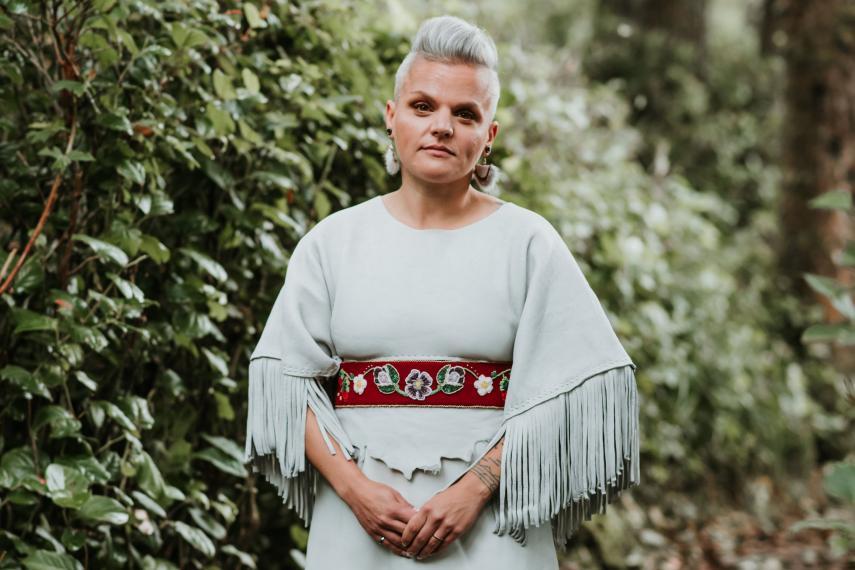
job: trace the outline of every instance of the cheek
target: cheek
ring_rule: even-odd
[[[477,157],[480,155],[482,148],[482,139],[479,137],[473,137],[467,143],[467,154],[471,157]]]
[[[417,144],[418,140],[417,131],[417,127],[412,119],[405,119],[401,118],[396,124],[396,136],[398,145],[404,150],[406,150],[411,146]]]

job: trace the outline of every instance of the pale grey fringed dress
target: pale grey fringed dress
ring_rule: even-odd
[[[638,483],[638,406],[633,364],[624,353],[611,367],[517,415],[503,427],[503,410],[421,407],[334,408],[319,381],[334,382],[340,360],[452,358],[509,361],[522,350],[538,351],[540,325],[534,317],[521,318],[526,297],[537,284],[533,280],[550,278],[549,255],[559,237],[546,218],[508,201],[488,216],[456,230],[414,229],[393,218],[379,196],[329,215],[301,238],[292,255],[284,284],[251,359],[246,461],[278,488],[284,502],[310,526],[306,565],[309,570],[428,567],[445,569],[552,570],[558,568],[557,553],[582,522],[604,508],[622,490]],[[334,451],[329,438],[335,439],[369,478],[392,486],[416,507],[458,480],[504,433],[506,437],[501,488],[481,514],[476,524],[442,553],[417,562],[393,554],[370,538],[347,506],[305,457],[306,407],[316,413],[329,450]],[[532,275],[534,266],[544,267],[539,278]]]

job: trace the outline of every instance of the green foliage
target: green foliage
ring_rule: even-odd
[[[55,2],[56,12],[33,2],[0,2],[0,133],[0,235],[11,247],[0,256],[4,283],[19,261],[45,210],[45,222],[3,300],[0,327],[3,438],[0,442],[0,549],[10,551],[1,566],[34,568],[121,567],[282,567],[295,543],[286,539],[295,519],[282,508],[273,488],[249,476],[242,462],[247,358],[282,281],[290,249],[314,221],[387,183],[381,161],[385,133],[376,119],[385,67],[354,6],[341,3],[243,4],[241,9],[210,1],[130,3],[104,0]],[[58,61],[53,42],[66,54]]]
[[[743,16],[727,27],[714,25],[716,13],[726,10],[719,1],[709,7],[703,43],[682,40],[665,30],[645,28],[637,22],[601,9],[595,24],[597,40],[589,44],[583,62],[584,71],[591,79],[615,85],[630,104],[629,121],[646,135],[639,148],[639,160],[655,172],[672,172],[683,176],[702,192],[720,195],[732,210],[721,229],[741,228],[754,222],[753,216],[771,206],[776,197],[781,113],[779,97],[783,76],[782,62],[775,58],[764,58],[759,54],[758,33]]]
[[[801,339],[805,342],[830,342],[843,347],[855,345],[855,304],[852,299],[855,290],[853,286],[825,276],[807,273],[804,278],[812,289],[827,300],[828,304],[838,311],[845,320],[831,324],[814,324],[804,331]],[[853,208],[851,192],[842,189],[824,193],[811,201],[809,206],[819,209],[826,209],[853,219],[855,212]],[[855,240],[849,240],[838,257],[834,262],[836,267],[840,269],[855,267]]]
[[[814,324],[802,333],[802,341],[806,343],[832,343],[842,347],[852,346],[855,342],[855,307],[852,300],[855,287],[822,275],[806,274],[805,278],[810,286],[845,318],[842,322],[831,324]],[[842,557],[855,550],[855,522],[850,518],[825,517],[806,519],[792,525],[789,530],[793,533],[806,529],[819,529],[832,531],[828,540],[833,552]],[[826,472],[823,478],[823,487],[826,493],[851,511],[855,503],[855,461],[835,461],[826,466]],[[851,217],[854,213],[851,192],[842,189],[824,193],[810,201],[810,207],[824,209]],[[834,261],[837,268],[849,268],[855,266],[855,240],[849,240],[842,253]],[[855,391],[848,395],[849,405],[855,404]]]
[[[595,291],[599,294],[621,339],[639,365],[640,388],[644,397],[643,442],[651,482],[693,488],[712,471],[727,480],[738,480],[749,473],[782,471],[781,457],[808,454],[810,441],[783,435],[794,425],[808,421],[807,409],[797,404],[787,386],[804,391],[804,371],[790,365],[793,351],[766,328],[763,297],[770,287],[759,268],[765,266],[771,271],[775,256],[763,243],[749,243],[753,236],[725,234],[720,228],[733,227],[736,210],[715,194],[697,192],[684,177],[675,174],[658,176],[646,172],[637,162],[644,142],[639,132],[628,124],[629,108],[614,85],[591,85],[581,79],[557,91],[554,87],[561,79],[550,62],[563,59],[560,52],[539,58],[528,53],[504,60],[511,78],[505,85],[511,100],[498,120],[506,126],[499,151],[519,199],[552,219],[576,254]]]
[[[645,480],[698,495],[714,478],[718,497],[743,489],[753,474],[776,475],[779,482],[810,472],[818,445],[846,453],[847,406],[836,397],[837,375],[820,359],[821,349],[806,354],[794,331],[809,326],[814,311],[806,311],[778,276],[776,242],[780,241],[777,220],[778,148],[773,144],[780,131],[781,62],[761,57],[745,20],[724,28],[714,18],[722,3],[712,6],[706,31],[709,44],[701,58],[692,45],[613,16],[604,1],[541,2],[537,5],[445,2],[458,14],[487,27],[499,43],[502,86],[494,160],[507,172],[506,196],[547,215],[563,234],[609,314],[622,341],[639,365]],[[435,12],[412,2],[421,18]],[[636,492],[659,492],[656,484]]]

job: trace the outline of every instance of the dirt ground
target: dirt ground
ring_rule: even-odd
[[[798,569],[855,570],[855,553],[851,537],[848,547],[839,532],[836,537],[832,530],[809,528],[791,531],[791,526],[804,519],[848,521],[850,532],[855,528],[855,511],[828,499],[822,491],[821,474],[818,470],[808,482],[790,489],[785,497],[773,490],[768,480],[761,478],[751,483],[745,494],[749,498],[743,508],[698,506],[688,497],[670,493],[663,497],[660,506],[644,508],[636,501],[632,491],[626,492],[614,503],[618,506],[586,522],[571,542],[567,554],[562,558],[560,570],[588,570],[598,568],[633,568],[656,570],[711,569],[761,570]]]

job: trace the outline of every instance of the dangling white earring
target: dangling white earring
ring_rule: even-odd
[[[474,171],[471,180],[481,191],[494,196],[498,195],[498,189],[496,186],[496,182],[499,175],[499,170],[497,166],[486,163],[486,155],[489,154],[490,148],[489,146],[485,148],[486,154],[482,156],[482,163],[475,165]]]
[[[390,141],[384,155],[386,171],[391,175],[395,175],[400,169],[400,164],[395,153],[393,142],[390,137]],[[391,135],[391,129],[387,129],[387,134]]]

